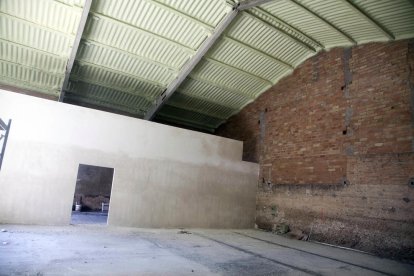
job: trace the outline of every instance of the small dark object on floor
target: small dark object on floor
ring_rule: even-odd
[[[193,234],[190,232],[185,230],[181,230],[177,233],[180,234]]]
[[[302,240],[308,240],[308,235],[307,235],[302,231],[298,229],[291,231],[288,233],[287,232],[287,237],[291,239]]]
[[[277,234],[285,234],[289,232],[290,230],[288,225],[287,224],[283,224],[277,225],[275,224],[273,227],[272,232],[276,233]]]

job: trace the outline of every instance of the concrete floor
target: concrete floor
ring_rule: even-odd
[[[198,229],[188,230],[192,234],[182,233],[178,229],[160,230],[110,227],[100,225],[75,225],[59,227],[43,226],[1,225],[8,232],[0,232],[0,275],[307,275],[414,275],[414,266],[353,251],[340,249],[308,242],[292,240],[269,233],[256,230],[202,230]]]
[[[107,223],[108,213],[98,212],[79,212],[73,211],[72,213],[71,220],[71,224],[97,224],[106,225]]]

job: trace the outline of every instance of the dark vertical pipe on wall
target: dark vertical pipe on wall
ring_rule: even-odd
[[[0,169],[1,171],[2,163],[4,158],[6,146],[11,126],[11,119],[10,119],[7,126],[5,135],[3,144],[1,153],[0,158]]]

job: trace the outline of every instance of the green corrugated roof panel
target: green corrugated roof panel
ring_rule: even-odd
[[[11,41],[23,45],[58,55],[68,57],[70,53],[71,45],[72,47],[73,36],[68,34],[58,32],[54,30],[39,26],[21,19],[5,14],[0,14],[0,39]]]
[[[299,64],[308,57],[314,54],[314,53],[290,37],[282,33],[276,29],[264,23],[255,17],[247,13],[243,12],[236,20],[230,29],[226,33],[227,36],[243,42],[254,48],[267,53],[271,56],[276,58],[284,62],[294,66]]]
[[[75,35],[78,27],[78,23],[82,12],[81,8],[71,8],[56,1],[40,0],[32,1],[34,0],[0,0],[0,8],[1,12],[16,17],[20,18],[32,23],[64,33]]]
[[[87,96],[82,95],[82,96],[68,92],[67,91],[67,96],[66,101],[70,103],[81,104],[86,104],[87,106],[98,107],[104,107],[110,109],[115,112],[123,112],[127,113],[136,117],[143,117],[144,113],[139,111],[140,110],[135,107],[133,107],[129,105],[125,105],[110,101],[106,99],[101,99],[91,98]]]
[[[213,103],[194,97],[178,92],[177,92],[169,99],[168,104],[169,105],[187,110],[194,111],[202,114],[211,115],[218,118],[225,119],[234,114],[236,110],[219,104],[217,103]]]
[[[255,76],[262,78],[274,83],[278,75],[284,75],[288,71],[292,70],[278,60],[255,49],[230,38],[223,37],[214,47],[209,53],[208,56],[221,62],[240,69]]]
[[[238,91],[243,94],[251,98],[255,98],[258,90],[266,89],[271,87],[271,82],[259,78],[244,72],[235,68],[228,68],[228,65],[223,64],[210,60],[202,60],[193,71],[190,76],[199,79],[208,81],[211,83],[217,84],[217,86],[221,87],[227,90],[231,90]]]
[[[79,7],[83,7],[85,2],[85,0],[51,0],[54,1],[59,2],[65,4],[69,6]]]
[[[173,0],[153,0],[156,2],[161,3],[189,16],[196,19],[201,21],[208,25],[213,27],[217,26],[222,18],[231,10],[231,6],[226,1],[220,0],[198,1],[191,1],[179,0],[181,1]]]
[[[75,62],[74,69],[73,67],[71,79],[77,79],[92,83],[99,83],[103,85],[103,86],[112,87],[116,90],[127,91],[138,94],[144,97],[147,97],[153,99],[158,96],[163,92],[163,88],[154,83],[149,82],[140,78],[130,75],[125,74],[97,65],[89,63],[81,62]]]
[[[214,28],[226,14],[231,10],[231,6],[225,0],[214,0],[215,6],[211,2],[146,0],[140,1],[126,0],[122,1],[100,0],[93,3],[73,72],[70,81],[79,80],[96,84],[100,84],[113,91],[125,91],[129,93],[136,93],[152,101],[161,94],[171,81],[176,77],[183,66],[194,54],[203,41],[210,35]],[[110,97],[106,93],[104,97]]]
[[[34,83],[25,81],[26,80],[10,78],[6,76],[2,76],[2,74],[0,74],[0,84],[16,87],[28,90],[37,92],[42,93],[46,95],[50,95],[57,96],[58,92],[54,88],[50,89],[42,85],[43,86],[38,86]]]
[[[77,60],[78,60],[100,65],[129,75],[137,76],[155,83],[159,83],[160,86],[166,86],[173,80],[177,72],[169,69],[165,67],[136,56],[99,44],[91,42],[82,42],[78,51]]]
[[[47,91],[48,95],[52,91],[56,91],[56,93],[59,91],[60,85],[63,81],[63,74],[53,74],[34,68],[24,66],[14,63],[4,61],[0,61],[0,76],[11,81],[15,80],[16,84],[19,80],[27,86],[33,85],[37,90],[42,90]]]
[[[156,121],[168,124],[175,126],[183,127],[210,132],[214,132],[214,131],[216,127],[212,126],[209,126],[197,123],[198,122],[193,122],[184,118],[180,118],[168,115],[160,114],[162,113],[157,113],[156,117]]]
[[[206,102],[210,101],[218,103],[237,110],[240,106],[252,101],[249,97],[239,92],[230,91],[209,83],[205,81],[194,79],[190,77],[186,79],[177,91],[196,98],[205,99]]]
[[[70,5],[56,1],[41,0],[37,1],[25,0],[1,0],[0,5],[0,60],[2,83],[57,96],[63,84],[63,76],[66,69],[66,64],[71,51],[81,14],[84,1],[77,1],[76,5]]]
[[[272,14],[263,9],[259,7],[255,7],[244,11],[259,19],[264,23],[276,29],[280,32],[291,38],[295,41],[298,42],[307,48],[314,52],[323,48],[323,45],[319,42],[305,33],[284,21],[278,18]]]
[[[312,11],[306,6],[301,5],[298,1],[284,0],[277,1],[273,1],[259,7],[290,25],[295,27],[322,44],[327,48],[330,48],[339,45],[352,45],[352,43],[336,28],[319,15],[316,11]],[[339,0],[331,2],[337,3]]]
[[[84,38],[89,40],[96,41],[102,44],[111,46],[120,50],[147,58],[150,60],[164,64],[174,68],[180,69],[184,64],[194,53],[194,51],[190,49],[182,47],[178,44],[134,27],[104,16],[94,14],[89,17],[84,33]]]
[[[196,50],[204,39],[211,33],[201,25],[177,13],[172,10],[156,4],[156,2],[145,0],[138,1],[132,0],[115,1],[111,0],[101,0],[93,2],[92,10],[97,13],[102,14],[126,23],[140,29],[178,43],[186,47]]]
[[[226,2],[215,0],[219,4],[213,7],[208,3],[198,3],[190,1],[139,1],[127,0],[123,1],[102,0],[93,2],[89,18],[78,53],[76,65],[70,79],[102,84],[112,91],[125,91],[129,93],[135,93],[152,101],[163,92],[170,82],[174,80],[185,63],[193,56],[200,45],[207,37],[212,32],[213,28],[231,7]],[[103,93],[103,99],[108,96],[108,103],[114,100],[107,94]],[[201,13],[205,15],[200,19],[195,18]]]
[[[79,97],[84,97],[93,100],[112,102],[119,105],[127,106],[131,106],[135,109],[137,114],[142,114],[150,107],[152,103],[147,99],[137,94],[131,93],[127,93],[123,91],[116,90],[106,87],[88,83],[80,81],[70,81],[69,84],[68,92]]]
[[[166,119],[173,119],[179,121],[186,122],[192,124],[206,127],[206,129],[214,129],[216,128],[225,121],[222,119],[207,115],[196,112],[174,107],[169,105],[164,105],[157,115],[157,117],[159,116]]]
[[[414,3],[409,0],[381,0],[383,1],[375,0],[352,0],[351,2],[358,6],[363,10],[369,15],[376,19],[377,22],[386,27],[389,31],[393,33],[397,39],[410,38],[414,36]]]
[[[339,46],[346,46],[373,41],[383,41],[414,37],[414,3],[409,0],[334,0],[330,1],[314,0],[275,0],[240,13],[215,44],[185,80],[157,115],[160,120],[211,130],[248,104],[311,56],[322,50]],[[140,117],[169,86],[180,73],[183,67],[197,52],[202,44],[232,9],[231,0],[196,1],[192,0],[94,0],[91,9],[69,82],[68,101],[113,109]],[[0,82],[50,94],[58,94],[85,0],[0,0]]]
[[[268,3],[241,13],[225,34],[216,44],[206,56],[228,65],[224,73],[222,67],[212,68],[206,68],[206,61],[202,60],[182,86],[188,85],[194,78],[201,81],[207,81],[210,86],[215,84],[221,89],[228,91],[236,89],[243,93],[249,90],[255,92],[245,94],[254,98],[267,90],[270,86],[262,86],[256,83],[249,87],[250,82],[233,82],[236,78],[228,77],[239,74],[241,70],[253,76],[262,78],[275,83],[290,73],[292,69],[322,49],[337,46],[348,46],[357,43],[363,43],[369,41],[385,41],[390,39],[386,25],[392,26],[392,22],[398,20],[401,33],[405,32],[405,37],[412,37],[408,30],[414,17],[414,13],[404,0],[400,0],[400,5],[394,1],[394,5],[399,7],[390,8],[383,4],[381,8],[382,12],[374,11],[370,5],[379,7],[373,3],[365,3],[366,12],[354,3],[345,0],[329,1],[301,0],[282,0]],[[386,14],[389,10],[402,16],[400,17],[393,15],[394,19],[387,22],[381,18],[381,13]],[[231,101],[230,105],[242,109],[248,102],[238,103]],[[405,7],[410,11],[411,17],[405,15],[401,7]],[[373,14],[379,14],[379,19],[375,18]],[[212,103],[205,101],[206,105]],[[202,74],[197,74],[201,69]]]
[[[301,4],[306,6],[313,11],[317,11],[318,15],[324,18],[352,37],[356,42],[360,43],[372,41],[385,41],[390,40],[379,29],[369,22],[365,16],[354,9],[352,7],[347,0],[327,1],[303,0],[296,0]]]
[[[40,68],[44,71],[56,74],[61,74],[65,70],[67,58],[48,53],[40,50],[36,50],[32,48],[18,44],[5,40],[0,40],[0,60],[14,63],[30,67],[36,68]]]

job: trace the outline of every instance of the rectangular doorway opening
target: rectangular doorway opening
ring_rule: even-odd
[[[71,224],[102,224],[106,225],[108,216],[111,193],[114,172],[113,168],[102,167],[82,164],[79,164],[75,190],[73,201],[72,209]]]

